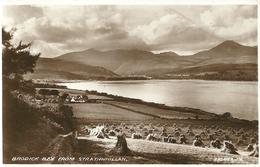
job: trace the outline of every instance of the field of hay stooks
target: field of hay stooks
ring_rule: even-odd
[[[215,125],[209,126],[188,126],[181,124],[178,125],[174,123],[172,125],[166,124],[155,124],[149,123],[151,124],[137,123],[130,124],[122,123],[119,124],[115,123],[103,123],[105,124],[100,123],[98,124],[92,123],[88,125],[81,125],[82,129],[86,129],[85,131],[83,130],[79,132],[83,134],[88,134],[87,130],[100,126],[104,125],[104,132],[110,136],[114,136],[118,133],[124,133],[126,137],[136,139],[152,140],[157,141],[175,143],[185,144],[192,145],[195,139],[201,140],[203,144],[198,144],[198,146],[204,147],[211,146],[211,141],[219,140],[221,144],[224,140],[232,142],[237,148],[245,150],[249,144],[254,144],[258,142],[258,131],[253,129],[235,128],[227,127],[227,128],[220,126]]]
[[[136,123],[102,123],[92,123],[79,126],[79,136],[96,136],[96,138],[103,139],[114,137],[120,134],[124,134],[127,139],[142,141],[151,141],[155,143],[151,145],[151,150],[156,147],[159,143],[167,143],[182,146],[190,146],[196,148],[207,148],[211,149],[218,150],[219,153],[222,152],[229,154],[237,154],[248,156],[258,157],[258,134],[256,129],[251,129],[230,127],[226,127],[219,125],[203,126],[205,125],[190,125],[179,123]],[[95,129],[98,127],[101,129],[93,133],[93,129]]]

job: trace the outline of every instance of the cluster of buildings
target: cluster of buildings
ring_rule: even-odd
[[[78,95],[76,96],[67,96],[66,100],[64,100],[68,103],[84,103],[88,102],[88,97],[85,95]]]
[[[98,99],[96,98],[91,98],[89,99],[88,95],[84,94],[73,94],[58,92],[60,91],[54,92],[55,90],[44,89],[40,89],[37,94],[36,97],[36,98],[33,102],[41,105],[44,103],[58,103],[61,101],[65,102],[66,103],[97,103],[98,101]]]

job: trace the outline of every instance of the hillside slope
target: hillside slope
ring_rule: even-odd
[[[183,78],[202,79],[223,80],[237,80],[252,81],[256,81],[258,77],[258,65],[256,64],[251,63],[237,64],[226,64],[222,63],[220,64],[213,64],[198,66],[180,69],[173,69],[175,70],[170,69],[153,71],[151,72],[153,77],[158,78]]]
[[[73,79],[77,80],[84,79],[101,78],[114,77],[118,75],[102,67],[91,66],[86,64],[82,64],[78,62],[69,61],[56,59],[48,58],[40,58],[37,62],[36,68],[34,73],[30,74],[29,74],[25,77],[36,79],[64,79],[73,80]]]
[[[191,56],[196,62],[196,66],[197,66],[222,63],[229,64],[239,64],[252,63],[257,64],[257,47],[253,47],[245,46],[239,44],[233,41],[226,41],[209,50],[203,51],[195,54]]]
[[[19,161],[13,160],[13,157],[22,157],[29,156],[33,157],[42,156],[42,151],[47,145],[50,142],[60,133],[66,133],[72,130],[71,122],[72,120],[72,112],[68,107],[63,105],[62,109],[48,104],[43,106],[33,102],[36,97],[32,94],[28,94],[17,90],[10,92],[6,89],[3,89],[3,128],[3,162],[12,164],[17,163],[38,163],[33,161]]]

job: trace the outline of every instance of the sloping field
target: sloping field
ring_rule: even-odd
[[[110,104],[116,106],[121,107],[134,111],[140,112],[145,114],[149,114],[160,117],[160,118],[175,119],[186,119],[191,118],[191,119],[195,118],[196,114],[178,111],[163,109],[157,108],[142,104],[132,103],[118,102],[114,101],[110,101],[105,103]],[[201,118],[208,119],[210,117],[207,115],[198,115],[200,119]]]
[[[73,108],[74,113],[74,117],[79,118],[93,119],[102,120],[146,120],[153,119],[153,117],[141,114],[136,113],[131,111],[115,107],[111,105],[100,103],[85,103],[83,104],[71,104],[70,106],[74,107]]]
[[[234,155],[220,152],[221,150],[209,148],[203,148],[186,145],[157,142],[138,139],[127,138],[128,147],[138,155],[146,158],[150,158],[159,162],[157,163],[190,164],[258,164],[258,158],[248,156],[246,152],[240,152],[239,151],[240,155]],[[93,136],[89,136],[87,137],[79,137],[79,139],[88,140],[99,142],[99,146],[107,149],[108,150],[114,147],[116,143],[116,138],[112,137],[109,139],[99,139]]]

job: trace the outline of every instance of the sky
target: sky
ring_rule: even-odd
[[[121,6],[117,5],[108,6],[102,5],[66,6],[16,5],[10,5],[8,6],[3,6],[3,19],[2,24],[8,30],[14,27],[16,28],[14,35],[13,43],[17,43],[20,41],[33,43],[31,49],[33,53],[41,52],[41,57],[55,57],[69,52],[86,50],[92,48],[103,51],[117,49],[134,49],[145,50],[155,52],[173,51],[181,55],[186,55],[193,54],[199,51],[209,49],[226,40],[233,40],[244,45],[257,46],[257,5],[217,5],[211,6],[185,5],[149,6],[125,5]]]

